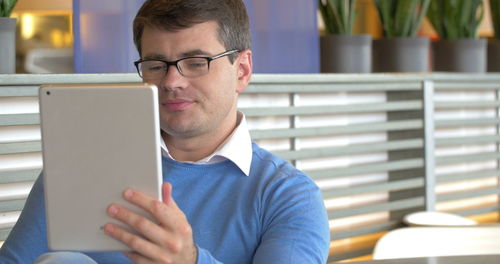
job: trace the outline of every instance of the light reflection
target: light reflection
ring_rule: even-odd
[[[64,33],[60,30],[55,29],[50,32],[50,37],[52,45],[56,48],[60,48],[64,47]]]
[[[21,34],[24,39],[30,39],[34,34],[34,16],[31,14],[23,14],[21,17],[22,21]]]

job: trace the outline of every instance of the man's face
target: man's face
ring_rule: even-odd
[[[246,66],[240,62],[252,54],[247,50],[247,53],[239,54],[235,62],[231,64],[228,57],[224,57],[211,61],[209,73],[198,77],[183,77],[174,66],[170,66],[164,78],[159,80],[143,80],[146,82],[155,84],[159,87],[160,107],[160,121],[162,130],[167,133],[168,137],[179,138],[188,138],[219,133],[218,131],[231,131],[235,124],[237,96],[248,84],[249,78],[244,80],[240,77]],[[211,57],[226,51],[223,45],[219,42],[217,33],[218,25],[214,22],[206,22],[175,32],[170,32],[149,27],[144,28],[141,42],[142,46],[142,59],[160,59],[172,61],[191,56],[204,56]],[[249,60],[251,74],[251,56]]]

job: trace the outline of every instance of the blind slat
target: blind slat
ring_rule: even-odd
[[[461,82],[451,81],[443,81],[435,82],[434,85],[435,89],[439,91],[440,90],[466,91],[473,89],[477,91],[478,90],[493,90],[500,89],[500,85],[496,82],[494,81],[490,82],[483,80],[479,80],[476,82],[470,82],[470,80],[459,81]]]
[[[454,212],[453,213],[463,216],[468,216],[479,215],[489,213],[496,213],[500,211],[500,207],[499,205],[495,205],[495,206],[486,207],[482,208],[477,208],[473,209],[465,210]]]
[[[37,141],[41,141],[41,134],[39,125],[21,125],[19,126],[0,126],[0,143],[14,143],[18,142]]]
[[[5,85],[7,86],[2,85],[0,88],[0,97],[9,97],[30,96],[38,96],[38,94],[39,86],[19,86]]]
[[[20,200],[1,201],[0,202],[0,212],[21,211],[24,206],[25,202],[25,198]]]
[[[483,135],[479,136],[473,136],[459,137],[439,138],[435,140],[435,144],[439,147],[453,145],[477,144],[484,143],[496,143],[500,142],[500,136],[492,136]]]
[[[475,109],[486,108],[499,107],[500,105],[500,101],[483,101],[485,100],[477,101],[469,101],[466,100],[462,101],[447,101],[435,102],[435,107],[438,109],[469,109],[473,108]]]
[[[414,100],[413,101],[391,102],[384,103],[360,104],[337,105],[311,106],[276,107],[263,107],[241,108],[240,109],[245,115],[250,117],[263,116],[311,115],[320,114],[318,115],[330,114],[353,113],[374,112],[397,111],[417,110],[422,108],[422,102]]]
[[[0,126],[6,126],[25,125],[35,125],[40,123],[40,121],[39,114],[11,114],[9,115],[0,115]]]
[[[372,173],[381,172],[386,172],[396,170],[420,168],[424,167],[424,162],[422,158],[412,159],[397,161],[386,162],[376,163],[358,164],[355,166],[343,168],[339,168],[318,170],[307,170],[304,172],[314,179],[317,180],[328,178],[332,179],[337,178],[343,177],[351,175],[356,175]]]
[[[29,181],[33,181],[38,177],[41,172],[41,169],[35,169],[33,170],[24,170],[12,171],[0,172],[0,184],[15,182]]]
[[[249,131],[253,139],[267,139],[280,138],[303,137],[325,136],[330,135],[350,134],[359,133],[365,133],[386,131],[409,130],[422,128],[423,125],[421,120],[407,120],[403,121],[399,121],[376,123],[352,124],[348,126],[337,126],[315,127],[288,129],[276,129],[254,130]]]
[[[14,183],[8,183],[0,184],[0,202],[3,201],[26,199],[33,185],[33,182],[18,182]]]
[[[292,151],[274,151],[275,154],[281,157],[286,160],[303,159],[318,158],[331,156],[352,154],[369,153],[379,152],[384,151],[408,149],[414,149],[423,147],[423,143],[422,139],[410,139],[406,140],[383,142],[377,143],[355,144],[351,144],[347,146],[341,146],[325,148],[304,149],[300,150]]]
[[[500,124],[500,119],[487,118],[479,119],[481,118],[477,118],[473,119],[467,119],[439,120],[435,121],[435,124],[436,128],[450,127],[463,126],[479,126],[492,125],[496,125]]]
[[[496,177],[500,176],[500,170],[484,170],[482,171],[476,171],[464,173],[452,173],[436,177],[436,182],[439,183],[457,182],[465,180],[492,177]]]
[[[460,163],[467,163],[481,161],[493,160],[500,159],[500,153],[498,152],[494,152],[492,153],[485,153],[469,154],[457,155],[449,156],[437,157],[436,160],[436,164],[439,165],[444,165]]]
[[[21,212],[19,211],[15,211],[13,212],[4,212],[0,214],[0,229],[5,229],[12,228],[18,219]]]
[[[468,190],[468,191],[449,194],[439,195],[437,197],[437,201],[442,202],[447,201],[464,199],[469,198],[473,198],[477,197],[490,195],[495,194],[500,194],[500,188],[487,188],[489,189],[473,190]]]
[[[299,83],[273,84],[268,84],[250,85],[245,91],[245,93],[258,93],[262,94],[271,93],[317,93],[340,92],[355,92],[378,91],[404,91],[421,90],[422,86],[419,82],[405,83],[323,83],[325,84],[317,83],[309,83],[305,80],[306,85]]]
[[[43,164],[42,157],[41,153],[22,153],[20,154],[16,154],[0,155],[0,173],[2,172],[15,171],[24,170],[41,169]]]
[[[402,180],[390,182],[378,183],[372,183],[365,185],[361,186],[357,186],[346,188],[337,188],[325,190],[322,190],[323,197],[327,199],[330,198],[335,198],[352,195],[357,195],[369,193],[400,190],[411,189],[425,186],[424,185],[424,178],[415,178],[417,179]]]
[[[41,152],[41,142],[39,141],[36,141],[32,142],[11,143],[0,143],[0,155],[5,154],[30,153],[28,152]]]

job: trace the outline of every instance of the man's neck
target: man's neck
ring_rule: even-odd
[[[195,162],[208,156],[214,152],[229,136],[236,128],[239,120],[236,118],[230,123],[232,124],[218,130],[213,130],[214,133],[209,133],[193,137],[174,137],[163,132],[162,133],[163,139],[167,146],[170,155],[177,161],[186,162],[186,161]]]

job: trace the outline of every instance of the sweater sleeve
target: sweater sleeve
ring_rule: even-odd
[[[0,263],[32,263],[39,256],[44,253],[48,252],[46,240],[45,213],[44,198],[43,191],[42,176],[39,176],[34,185],[28,197],[23,210],[17,222],[0,250]]]
[[[263,220],[263,233],[261,242],[254,256],[253,263],[265,264],[290,263],[326,263],[329,250],[330,236],[328,218],[320,190],[310,178],[301,172],[296,171],[289,175],[282,175],[271,184],[264,193],[263,202],[264,215]]]

